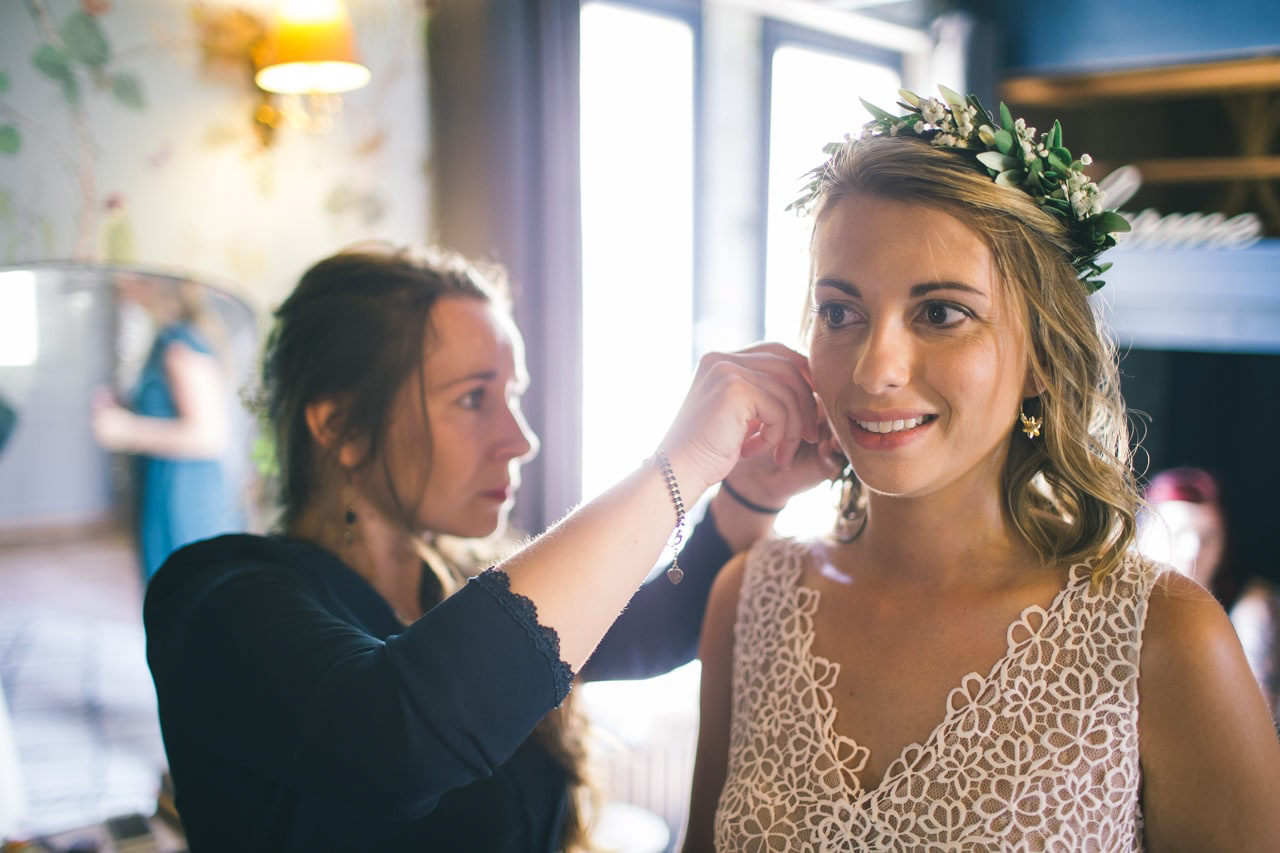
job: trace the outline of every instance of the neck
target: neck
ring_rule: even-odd
[[[333,553],[368,582],[384,598],[403,621],[413,621],[423,614],[420,598],[422,562],[421,540],[399,523],[390,519],[356,494],[350,495],[350,508],[355,512],[355,520],[349,526],[346,522],[347,503],[340,494],[331,493],[315,501],[301,514],[288,531],[291,536],[309,541]]]
[[[999,488],[974,489],[956,486],[939,493],[908,498],[869,494],[867,526],[853,546],[861,550],[858,562],[888,581],[902,585],[940,589],[1001,581],[1010,572],[1020,572],[1039,559],[1007,518]]]

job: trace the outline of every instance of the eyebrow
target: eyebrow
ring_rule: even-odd
[[[499,372],[492,370],[487,371],[478,371],[437,385],[428,390],[435,391],[442,391],[447,390],[455,386],[477,381],[488,382],[496,381]],[[531,381],[527,375],[515,376],[516,386],[520,393],[527,391]]]
[[[918,297],[942,290],[957,290],[985,297],[989,296],[986,292],[970,285],[954,281],[937,281],[917,284],[911,287],[910,293],[911,297]],[[821,278],[815,283],[815,287],[827,286],[841,291],[850,296],[861,299],[861,294],[857,287],[841,279]]]
[[[493,381],[497,379],[497,371],[490,370],[488,371],[479,371],[451,380],[433,386],[430,390],[446,390],[455,386],[476,381]]]

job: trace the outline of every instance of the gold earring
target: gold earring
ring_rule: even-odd
[[[1040,435],[1041,430],[1043,423],[1043,418],[1039,417],[1028,417],[1024,412],[1020,411],[1021,429],[1028,438],[1032,439]]]

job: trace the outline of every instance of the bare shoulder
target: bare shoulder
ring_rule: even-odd
[[[708,619],[714,613],[727,609],[731,612],[735,610],[744,579],[748,559],[752,551],[748,550],[735,555],[718,574],[712,586],[708,608]]]
[[[755,566],[754,570],[767,576],[779,571],[786,572],[794,565],[793,560],[804,560],[814,544],[800,540],[781,538],[769,538],[758,541],[749,550],[741,552],[731,559],[718,574],[711,590],[706,616],[706,625],[731,626],[735,618],[743,586],[747,581],[748,572]]]
[[[1185,691],[1196,678],[1212,678],[1223,673],[1224,658],[1233,658],[1239,649],[1239,643],[1227,614],[1209,592],[1191,579],[1172,571],[1163,571],[1155,580],[1149,600],[1143,640],[1142,677],[1148,689],[1169,686]]]

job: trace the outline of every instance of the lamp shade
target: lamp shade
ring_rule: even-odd
[[[275,24],[266,39],[260,58],[260,68],[255,77],[256,85],[265,90],[284,94],[341,93],[361,87],[370,80],[370,71],[357,60],[353,29],[346,9],[341,0],[286,0],[280,7]]]

